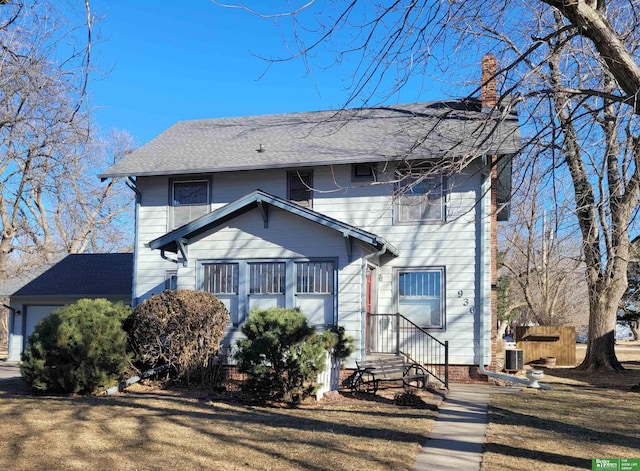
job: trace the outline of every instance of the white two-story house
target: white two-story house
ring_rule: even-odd
[[[232,326],[226,342],[232,344],[252,309],[273,306],[300,308],[314,326],[342,325],[358,346],[347,366],[371,353],[398,348],[399,332],[414,324],[442,342],[448,341],[448,362],[454,379],[467,379],[477,364],[491,365],[492,357],[492,245],[495,241],[494,222],[508,197],[496,193],[496,187],[509,191],[510,157],[520,147],[517,115],[507,112],[491,119],[477,99],[348,110],[242,117],[179,122],[101,174],[102,178],[127,177],[136,193],[133,304],[167,288],[207,290],[222,299],[231,314]],[[389,314],[401,314],[403,325]]]

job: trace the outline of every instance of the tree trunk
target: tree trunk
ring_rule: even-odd
[[[9,255],[11,251],[11,246],[12,238],[4,236],[0,236],[0,279],[3,280],[8,277],[8,271]]]
[[[593,296],[592,304],[590,307],[589,332],[586,355],[584,361],[579,365],[578,369],[588,371],[611,370],[624,370],[623,366],[618,360],[615,353],[615,335],[617,304],[612,298],[618,298],[602,292]]]

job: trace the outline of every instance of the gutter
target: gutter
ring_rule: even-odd
[[[16,313],[16,309],[6,304],[2,303],[0,303],[0,307],[1,306],[11,311],[15,314]]]
[[[553,389],[551,386],[539,383],[537,380],[517,377],[487,370],[484,365],[484,361],[485,315],[485,298],[484,283],[486,275],[485,262],[485,255],[486,235],[481,222],[487,217],[492,217],[491,213],[486,213],[486,195],[491,194],[491,167],[485,154],[483,158],[482,182],[478,207],[479,215],[478,221],[480,225],[480,233],[478,239],[478,282],[477,311],[479,318],[479,352],[477,355],[477,365],[481,374],[491,377],[514,383],[522,384],[528,387],[549,390]]]

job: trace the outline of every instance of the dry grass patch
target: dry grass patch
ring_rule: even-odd
[[[592,469],[591,458],[640,458],[640,428],[638,424],[638,412],[640,408],[640,393],[630,388],[640,383],[640,346],[637,350],[619,351],[618,356],[628,370],[624,372],[596,375],[580,372],[572,368],[557,368],[545,369],[545,382],[553,386],[554,391],[526,390],[516,394],[494,394],[491,399],[487,440],[481,470],[488,471],[536,469],[541,470],[561,470]]]
[[[306,405],[298,409],[253,406],[212,400],[204,396],[173,394],[131,394],[99,398],[35,397],[1,391],[6,382],[0,383],[0,469],[23,470],[90,469],[95,470],[162,469],[271,470],[347,470],[351,469],[392,470],[410,469],[423,442],[432,426],[436,413],[431,410],[394,406],[382,397],[372,401],[343,397],[333,402]]]

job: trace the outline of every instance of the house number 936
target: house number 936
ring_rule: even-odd
[[[467,306],[469,306],[469,299],[464,297],[464,293],[462,289],[457,292],[458,298],[462,299],[462,305],[466,307]],[[470,314],[474,314],[475,312],[475,310],[473,306],[470,306],[469,309]]]

